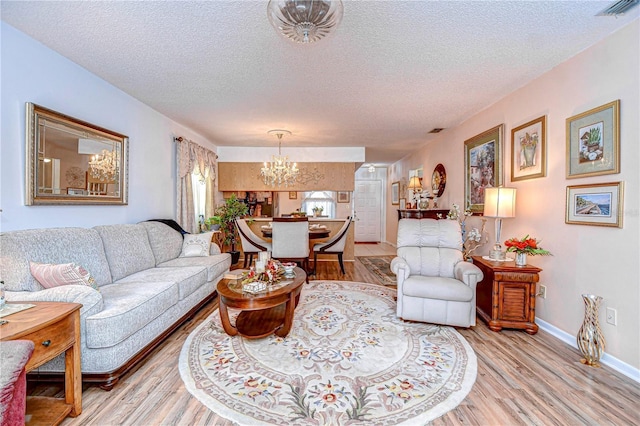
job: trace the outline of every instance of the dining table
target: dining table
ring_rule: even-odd
[[[315,228],[309,227],[309,240],[316,239],[329,238],[331,232],[327,227],[321,227]],[[263,226],[261,228],[262,236],[265,238],[272,238],[272,227]]]

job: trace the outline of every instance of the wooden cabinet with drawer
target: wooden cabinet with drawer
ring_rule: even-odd
[[[513,261],[503,262],[495,262],[479,256],[472,256],[473,261],[482,271],[485,278],[477,285],[476,294],[476,306],[478,315],[486,322],[491,330],[499,331],[503,328],[523,329],[530,334],[536,334],[539,327],[535,322],[536,287],[541,269],[530,265],[522,266],[516,266]]]
[[[26,370],[30,371],[42,365],[63,353],[65,354],[65,398],[61,399],[45,397],[27,397],[27,413],[30,419],[26,424],[50,424],[57,425],[68,415],[75,417],[82,412],[81,391],[80,336],[80,322],[79,311],[82,305],[74,303],[50,302],[20,302],[36,305],[31,308],[3,317],[8,322],[0,326],[0,340],[30,340],[34,342],[35,348],[32,356],[26,366]]]

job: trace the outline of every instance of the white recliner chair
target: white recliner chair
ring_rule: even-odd
[[[459,223],[453,220],[419,219],[401,219],[398,226],[397,249],[397,257],[392,260],[391,269],[397,276],[397,316],[402,319],[463,327],[469,327],[476,324],[476,286],[483,278],[482,272],[476,265],[463,260],[461,231]]]

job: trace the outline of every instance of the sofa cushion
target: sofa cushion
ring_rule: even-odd
[[[452,278],[437,277],[415,276],[411,276],[405,280],[402,289],[402,293],[406,296],[417,297],[427,299],[434,299],[450,301],[468,302],[472,300],[476,292],[464,283]]]
[[[231,265],[231,256],[227,253],[222,254],[212,255],[205,257],[181,257],[162,263],[157,266],[161,268],[182,267],[199,266],[207,268],[207,281],[211,281],[221,276],[229,270]],[[216,244],[212,244],[213,247]]]
[[[93,228],[97,231],[102,239],[107,260],[108,260],[113,282],[115,282],[131,274],[147,269],[155,267],[155,258],[151,248],[146,228],[142,225],[138,224],[122,224],[116,225],[97,226]]]
[[[64,285],[85,285],[98,290],[95,280],[87,270],[80,266],[73,263],[59,264],[54,264],[30,262],[30,270],[32,274],[41,285],[46,288],[51,288]]]
[[[181,253],[183,242],[183,235],[166,224],[156,221],[147,221],[140,223],[147,231],[151,248],[155,257],[156,265],[178,257]]]
[[[29,261],[54,264],[71,263],[83,266],[94,278],[98,287],[112,282],[111,274],[101,237],[95,229],[75,228],[49,228],[47,229],[37,229],[12,231],[0,234],[0,245],[2,252],[0,259],[0,275],[5,282],[6,289],[12,291],[38,291],[44,289],[30,273]]]
[[[100,288],[103,299],[103,310],[86,318],[86,345],[90,348],[102,348],[115,346],[129,337],[161,315],[178,301],[178,286],[173,282],[167,282],[162,281],[151,283],[141,283],[137,282],[108,284]]]
[[[156,282],[171,282],[177,284],[179,295],[179,300],[183,300],[207,282],[207,269],[203,266],[192,266],[190,267],[171,267],[153,268],[130,275],[117,282],[118,283],[138,283],[142,286],[148,285],[152,285]]]

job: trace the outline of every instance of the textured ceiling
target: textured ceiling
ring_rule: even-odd
[[[610,1],[345,1],[343,22],[332,37],[311,45],[297,45],[278,35],[268,22],[265,1],[115,1],[109,2],[1,1],[1,19],[170,118],[198,132],[219,146],[278,146],[274,137],[267,134],[268,129],[286,128],[294,134],[282,142],[290,146],[366,146],[366,162],[385,163],[396,161],[428,140],[430,129],[452,127],[637,18],[639,6],[620,17],[595,17]]]

